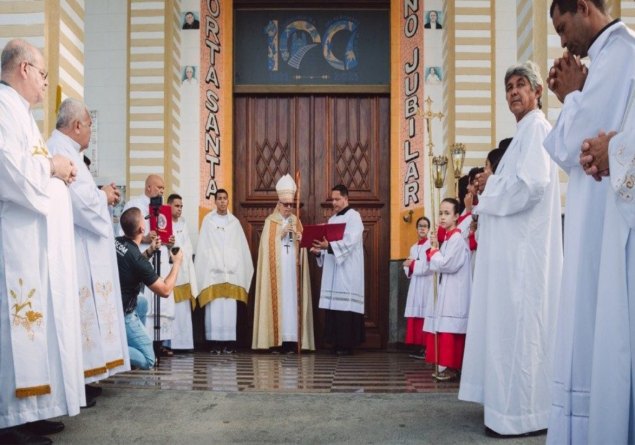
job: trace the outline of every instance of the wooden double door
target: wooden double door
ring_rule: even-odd
[[[341,183],[349,188],[351,206],[360,212],[364,223],[366,347],[384,347],[387,339],[389,278],[389,184],[390,178],[389,147],[389,97],[382,95],[236,95],[234,107],[234,154],[235,178],[233,202],[234,213],[242,223],[256,265],[261,234],[265,219],[273,210],[278,200],[275,189],[276,183],[281,176],[299,171],[301,176],[301,219],[304,224],[324,223],[333,214],[330,199],[332,186]],[[318,307],[321,271],[310,256],[310,267],[316,343],[320,348],[322,340],[324,313]],[[254,284],[252,286],[249,306],[239,311],[238,328],[238,341],[241,346],[250,347],[253,321]]]

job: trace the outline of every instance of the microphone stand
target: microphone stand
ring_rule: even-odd
[[[158,293],[154,293],[154,312],[153,316],[154,324],[154,335],[153,348],[155,355],[155,368],[158,368],[161,354],[161,337],[160,333],[161,329],[160,310],[160,302],[161,298]],[[161,249],[159,248],[154,254],[152,260],[155,272],[160,278],[161,274]],[[156,219],[158,217],[160,208],[157,206],[152,206],[151,211]]]

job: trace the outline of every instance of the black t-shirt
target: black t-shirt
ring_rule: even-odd
[[[115,239],[115,246],[117,254],[117,258],[124,313],[127,314],[135,310],[137,303],[137,297],[141,289],[142,284],[149,286],[156,282],[159,277],[154,270],[152,265],[147,258],[143,256],[138,247],[138,245],[128,238],[122,236]]]

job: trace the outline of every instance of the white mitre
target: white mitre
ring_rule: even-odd
[[[297,188],[295,183],[292,177],[288,173],[278,180],[276,187],[276,191],[278,195],[279,199],[288,198],[293,199]]]

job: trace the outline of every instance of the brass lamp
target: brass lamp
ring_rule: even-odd
[[[434,167],[434,182],[435,188],[440,189],[442,188],[445,181],[446,173],[447,169],[448,159],[446,156],[434,156],[432,160]]]
[[[458,182],[461,176],[466,152],[464,143],[456,143],[452,145],[450,152],[453,164],[453,168],[455,180],[456,188],[456,195],[458,199]]]

